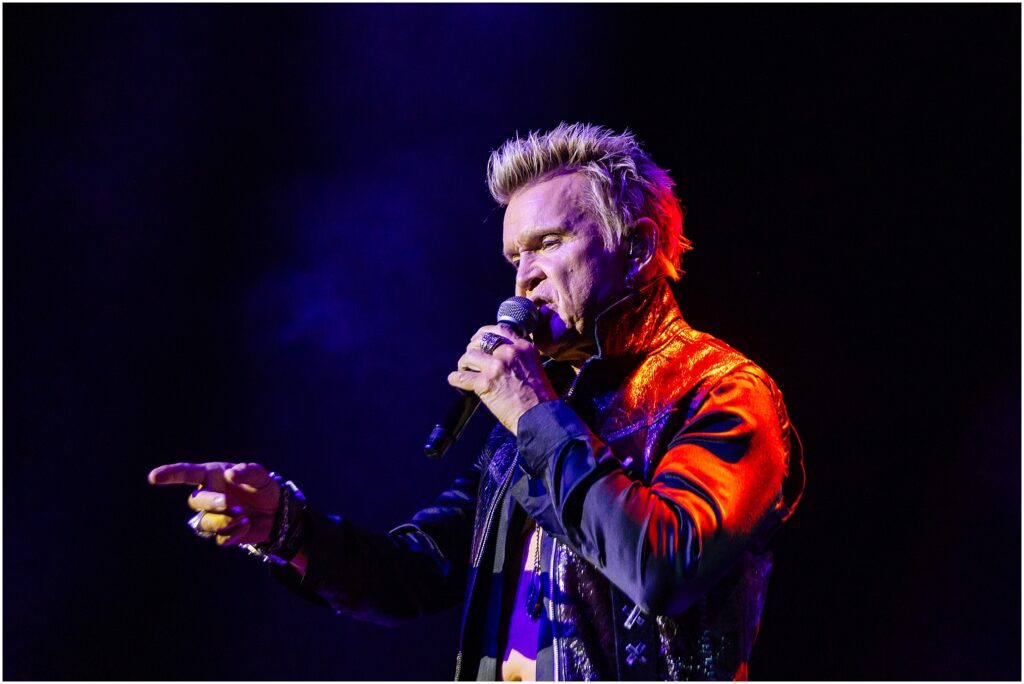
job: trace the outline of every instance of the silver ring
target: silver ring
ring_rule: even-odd
[[[188,525],[198,537],[206,539],[216,536],[214,532],[209,532],[201,529],[200,525],[201,521],[205,515],[205,511],[200,511],[188,520]]]
[[[504,344],[511,344],[511,340],[495,333],[489,332],[485,332],[481,337],[479,344],[481,350],[488,354],[492,354],[496,348]]]

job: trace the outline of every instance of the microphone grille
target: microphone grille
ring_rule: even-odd
[[[515,296],[505,300],[499,307],[497,314],[497,323],[503,323],[511,325],[524,335],[530,335],[536,327],[539,315],[538,310],[534,303],[526,297]]]

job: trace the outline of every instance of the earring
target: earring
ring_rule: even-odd
[[[626,275],[625,282],[626,287],[631,290],[635,289],[635,279],[637,275],[637,269],[633,268],[630,268]]]
[[[635,235],[630,237],[628,248],[628,257],[631,261],[637,259],[639,255],[640,244],[638,239]],[[635,280],[638,274],[638,267],[632,264],[627,272],[625,282],[627,289],[635,289]]]

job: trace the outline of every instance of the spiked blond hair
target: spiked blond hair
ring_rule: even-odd
[[[491,153],[487,167],[487,184],[492,197],[502,206],[506,206],[515,192],[563,173],[579,172],[589,180],[591,208],[601,220],[606,245],[613,247],[620,245],[637,219],[648,217],[659,227],[655,260],[659,271],[672,279],[679,279],[682,254],[691,249],[690,241],[683,233],[683,209],[673,190],[675,183],[665,170],[656,165],[642,149],[633,134],[627,130],[620,134],[592,124],[563,122],[547,133],[532,131],[523,139],[518,134]]]

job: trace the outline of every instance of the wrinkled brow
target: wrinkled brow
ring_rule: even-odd
[[[519,250],[537,242],[545,236],[555,234],[565,234],[571,232],[571,227],[559,225],[553,226],[538,227],[524,230],[519,235],[515,244],[511,249],[507,248],[503,248],[502,256],[508,261],[519,254]]]
[[[523,244],[528,244],[550,234],[564,234],[573,232],[577,226],[586,222],[597,220],[586,206],[577,204],[572,211],[567,213],[561,224],[552,226],[530,228],[521,232],[516,243],[521,249]],[[502,255],[508,262],[519,253],[514,246],[511,250],[503,248]]]

